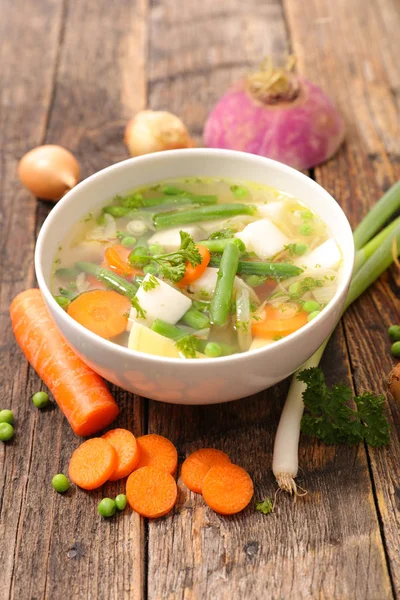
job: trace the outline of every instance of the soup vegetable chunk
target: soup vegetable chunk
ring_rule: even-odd
[[[173,358],[214,358],[252,350],[271,344],[293,333],[320,314],[335,294],[340,276],[341,252],[325,223],[314,213],[294,198],[268,186],[218,179],[192,179],[167,181],[115,197],[96,214],[90,214],[74,227],[60,247],[54,262],[52,290],[57,302],[77,321],[98,335],[136,351]]]

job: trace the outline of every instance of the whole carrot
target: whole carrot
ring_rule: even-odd
[[[73,351],[65,341],[48,312],[40,291],[36,289],[29,289],[17,295],[11,303],[10,312],[13,331],[17,341],[29,362],[53,394],[55,400],[76,434],[82,436],[87,436],[95,433],[111,423],[117,416],[119,409],[102,378],[87,366]]]

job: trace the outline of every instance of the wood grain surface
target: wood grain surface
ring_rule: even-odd
[[[400,498],[399,407],[388,398],[388,412],[393,431],[389,449],[329,447],[302,437],[300,453],[301,483],[310,493],[296,502],[280,494],[274,515],[256,513],[252,504],[238,517],[220,517],[206,508],[201,497],[188,491],[179,481],[179,502],[171,515],[149,523],[127,510],[112,521],[101,520],[96,510],[98,499],[123,491],[118,481],[90,494],[73,488],[64,497],[51,492],[51,475],[67,470],[69,457],[79,442],[55,408],[40,412],[31,405],[29,397],[42,386],[13,341],[7,306],[16,293],[34,284],[33,255],[35,237],[51,206],[36,201],[16,180],[16,165],[26,150],[41,143],[58,143],[72,150],[80,161],[83,177],[127,157],[122,138],[126,121],[143,107],[171,110],[183,118],[199,144],[206,114],[229,84],[256,66],[266,54],[283,57],[294,51],[299,72],[322,85],[336,102],[347,123],[346,144],[336,157],[311,174],[338,199],[354,226],[388,186],[399,178],[400,9],[396,0],[312,0],[306,4],[291,0],[239,1],[107,0],[3,0],[0,22],[1,90],[0,133],[0,278],[1,384],[3,403],[14,410],[17,420],[15,441],[0,446],[0,598],[34,599],[237,600],[335,599],[384,600],[400,596],[399,512]],[[121,409],[116,425],[131,428],[135,434],[154,432],[168,436],[176,445],[181,459],[202,445],[224,450],[254,477],[256,499],[274,495],[275,487],[271,469],[273,439],[288,385],[287,381],[261,394],[232,403],[208,407],[177,406],[145,400],[113,388]],[[385,375],[392,365],[386,326],[400,320],[399,278],[393,269],[349,311],[330,343],[322,365],[329,382],[347,381],[358,392],[367,388],[383,393]]]

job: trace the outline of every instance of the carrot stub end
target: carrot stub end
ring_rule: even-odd
[[[69,315],[82,325],[94,333],[106,339],[112,338],[124,332],[126,328],[131,305],[129,299],[112,290],[92,290],[81,294],[69,304],[67,311]]]
[[[119,428],[108,431],[102,436],[108,443],[112,445],[116,452],[117,456],[117,464],[109,480],[114,481],[121,479],[129,475],[135,468],[139,460],[139,450],[135,436],[128,430]]]
[[[227,454],[219,450],[212,448],[203,448],[194,452],[186,458],[182,465],[181,476],[184,483],[190,490],[196,493],[202,493],[202,487],[204,478],[209,470],[214,466],[230,464],[231,462]]]
[[[137,443],[139,447],[139,461],[137,467],[138,469],[147,466],[153,466],[172,474],[176,472],[178,458],[177,451],[171,441],[164,437],[156,434],[148,434],[137,438]]]
[[[113,446],[106,440],[102,438],[92,438],[82,443],[73,453],[69,465],[69,477],[75,484],[84,489],[89,490],[96,489],[105,483],[110,477],[114,471],[117,465],[117,454]]]
[[[151,518],[157,518],[165,515],[172,509],[176,502],[177,496],[177,488],[176,483],[171,474],[156,467],[152,466],[146,466],[135,471],[128,477],[126,491],[128,501],[132,509],[144,517]]]
[[[208,472],[203,480],[202,493],[205,501],[210,508],[216,512],[225,515],[230,515],[235,514],[241,511],[248,505],[252,498],[254,492],[253,483],[248,473],[242,468],[233,464],[212,467]]]

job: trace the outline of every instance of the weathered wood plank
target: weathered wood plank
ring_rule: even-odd
[[[51,477],[56,472],[66,472],[70,455],[80,442],[56,410],[40,412],[32,409],[28,397],[40,387],[39,379],[29,370],[12,337],[8,320],[8,305],[15,292],[33,284],[33,247],[35,236],[35,212],[38,229],[49,210],[49,204],[37,204],[14,179],[16,161],[27,149],[43,141],[64,145],[75,153],[81,165],[83,177],[128,156],[123,144],[123,130],[128,117],[145,106],[146,86],[145,71],[147,0],[111,4],[105,0],[94,3],[86,1],[66,3],[64,17],[62,2],[9,3],[9,18],[1,19],[3,27],[12,30],[12,35],[4,33],[1,38],[5,45],[4,64],[8,77],[2,85],[8,110],[1,128],[8,144],[3,144],[8,179],[3,197],[7,202],[5,227],[8,232],[7,251],[2,253],[4,281],[1,319],[7,334],[5,348],[10,358],[6,372],[1,365],[5,397],[10,393],[18,421],[16,441],[1,448],[2,473],[2,555],[3,574],[0,596],[25,599],[44,597],[51,598],[142,598],[144,586],[144,527],[139,517],[127,512],[111,522],[102,520],[97,513],[97,501],[104,495],[114,496],[125,488],[121,483],[108,484],[101,492],[89,494],[74,488],[63,497],[51,492]],[[122,413],[116,425],[131,428],[138,436],[144,429],[143,401],[120,390],[114,389]],[[21,39],[27,52],[24,63],[20,58]],[[24,210],[15,211],[16,202],[24,201]]]
[[[33,466],[35,450],[37,413],[30,408],[29,395],[39,387],[37,379],[33,377],[15,344],[10,327],[8,308],[12,298],[18,292],[32,285],[34,280],[32,259],[35,233],[36,202],[17,182],[16,171],[18,160],[29,148],[42,142],[51,98],[62,18],[62,3],[50,0],[33,3],[25,1],[3,2],[0,23],[0,69],[2,76],[0,120],[0,272],[2,282],[0,288],[0,311],[1,351],[0,376],[3,405],[14,410],[17,422],[14,441],[0,446],[0,561],[2,568],[0,596],[6,598],[13,596],[20,585],[15,578],[16,566],[28,540],[23,528],[24,517],[30,512],[28,486],[31,481],[37,494],[39,482]],[[36,542],[37,556],[31,556],[31,568],[36,574],[35,579],[25,578],[25,599],[43,595],[45,587],[45,576],[39,556],[46,557],[51,533],[48,528]],[[24,56],[21,60],[21,46]]]
[[[391,0],[377,2],[359,0],[349,3],[344,0],[333,5],[323,0],[314,1],[308,9],[306,19],[296,1],[287,0],[286,4],[293,43],[301,72],[317,80],[333,95],[346,119],[348,129],[346,145],[339,158],[316,170],[317,179],[334,194],[355,225],[382,194],[385,189],[399,178],[400,128],[398,95],[399,83],[398,54],[400,50],[400,41],[395,33],[400,26],[399,5]],[[351,310],[344,321],[353,377],[357,391],[371,389],[378,393],[384,393],[386,389],[385,380],[393,364],[387,330],[389,325],[400,321],[399,289],[396,270],[391,271]],[[400,411],[398,404],[389,398],[388,412],[393,432],[390,447],[384,450],[368,450],[391,575],[396,594],[400,596],[400,533],[398,513],[400,505],[398,490],[400,455],[399,425]]]
[[[149,560],[148,589],[150,598],[208,598],[229,599],[239,597],[282,599],[287,597],[306,598],[392,598],[364,449],[328,448],[304,439],[301,445],[301,464],[304,470],[304,485],[311,494],[294,505],[289,498],[280,497],[276,514],[268,517],[255,513],[251,505],[242,515],[229,519],[217,516],[205,507],[202,498],[187,491],[181,483],[178,506],[172,516],[149,525]],[[192,131],[199,137],[208,110],[230,83],[245,72],[247,66],[255,67],[266,54],[287,54],[289,45],[280,2],[248,3],[231,2],[222,14],[218,3],[176,5],[173,1],[155,5],[151,13],[149,102],[152,108],[167,108],[183,116]],[[232,459],[247,468],[254,478],[257,498],[273,494],[275,488],[271,471],[273,439],[287,387],[286,382],[262,394],[223,406],[203,407],[177,407],[149,402],[149,430],[166,435],[176,442],[182,459],[190,452],[202,446],[213,446],[227,451]],[[328,378],[335,381],[351,380],[345,340],[339,329],[324,364]]]

